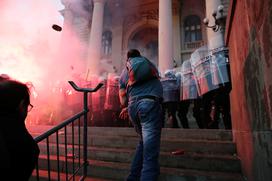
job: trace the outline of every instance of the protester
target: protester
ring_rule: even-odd
[[[0,160],[0,172],[1,178],[10,178],[6,180],[18,180],[23,181],[29,179],[35,166],[36,165],[39,153],[39,149],[37,144],[32,137],[28,132],[25,126],[25,119],[27,116],[29,110],[33,107],[30,103],[30,98],[29,91],[28,87],[24,84],[14,80],[8,78],[2,77],[0,79],[0,118],[1,122],[0,131],[1,151]]]
[[[126,181],[142,180],[140,181],[157,181],[160,171],[159,162],[160,142],[162,125],[163,121],[162,108],[161,104],[163,91],[157,68],[149,60],[144,57],[142,57],[139,51],[135,49],[130,49],[127,54],[127,58],[126,67],[121,74],[119,88],[119,96],[121,104],[123,108],[120,114],[120,118],[126,118],[128,115],[135,128],[136,132],[138,133],[140,138],[133,161],[132,161],[130,173]]]

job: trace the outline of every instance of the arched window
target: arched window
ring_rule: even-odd
[[[111,55],[112,51],[112,32],[110,31],[105,31],[102,35],[102,52],[104,56],[108,56]]]
[[[191,42],[198,41],[202,40],[201,23],[201,21],[199,17],[195,15],[191,15],[187,17],[186,18],[184,22],[185,39],[185,42]]]

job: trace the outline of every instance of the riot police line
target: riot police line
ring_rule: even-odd
[[[219,128],[219,120],[223,120],[225,129],[231,129],[230,105],[229,100],[229,93],[231,89],[229,60],[228,55],[228,50],[226,47],[222,47],[212,50],[208,50],[207,46],[203,46],[192,53],[190,59],[184,61],[181,66],[165,72],[164,78],[161,79],[164,93],[164,108],[166,115],[166,123],[170,121],[170,125],[166,125],[169,127],[177,128],[181,126],[184,128],[189,128],[187,113],[188,113],[190,104],[193,104],[193,115],[199,128],[211,128],[215,129]],[[180,121],[179,125],[176,116],[176,111]]]
[[[193,104],[193,115],[199,128],[218,128],[218,123],[219,119],[223,120],[226,129],[231,129],[231,123],[229,103],[229,93],[231,89],[228,53],[228,49],[223,47],[213,50],[209,50],[204,46],[193,52],[190,59],[183,62],[181,66],[165,72],[165,76],[161,80],[164,92],[164,100],[163,104],[167,117],[166,119],[170,118],[172,122],[168,127],[179,128],[177,127],[189,128],[187,114],[189,110],[189,106]],[[79,80],[74,80],[81,86],[88,87],[92,87],[96,85],[100,82],[104,82],[104,86],[98,91],[89,95],[90,115],[89,125],[96,126],[130,126],[129,120],[125,121],[119,119],[120,105],[118,93],[119,75],[113,73],[109,73],[106,79],[98,76],[91,77],[89,81]],[[58,121],[51,121],[52,120],[62,120],[66,115],[76,113],[81,106],[81,97],[68,88],[61,86],[60,91],[54,91],[56,86],[52,90],[52,95],[60,97],[63,96],[63,104],[70,106],[57,106],[59,107],[67,107],[58,115],[51,110],[45,110],[43,116],[38,119],[43,120],[50,120],[45,122],[49,124],[57,124]],[[41,121],[34,121],[37,125]],[[43,106],[48,109],[51,106]],[[179,119],[175,116],[177,115]]]
[[[221,47],[210,51],[205,45],[192,53],[190,59],[183,62],[181,66],[165,72],[165,76],[161,80],[163,87],[164,100],[163,105],[166,114],[166,119],[164,120],[170,119],[171,125],[164,124],[168,127],[179,128],[177,127],[189,128],[189,124],[187,116],[189,110],[189,106],[193,104],[193,115],[199,128],[213,128],[217,129],[220,119],[222,119],[226,129],[231,129],[230,107],[229,98],[229,93],[231,89],[228,50],[226,47]],[[120,76],[116,74],[109,73],[106,79],[98,77],[92,77],[88,84],[91,87],[99,82],[103,82],[104,86],[97,92],[90,95],[89,101],[91,106],[91,117],[90,124],[96,126],[130,126],[129,121],[121,121],[118,116],[120,112],[120,104],[118,94],[119,89],[118,85]],[[177,115],[179,119],[175,116]]]
[[[77,85],[81,87],[92,88],[96,86],[97,84],[102,82],[104,84],[98,91],[88,95],[89,114],[88,125],[91,126],[130,126],[129,121],[124,121],[119,119],[120,107],[120,103],[118,94],[119,88],[119,77],[117,74],[109,73],[106,78],[104,77],[92,75],[89,80],[84,80],[84,78],[78,76],[71,79],[78,84]],[[65,81],[60,81],[55,84],[49,85],[46,99],[41,96],[40,95],[39,100],[33,97],[32,98],[36,108],[31,111],[28,117],[27,123],[30,125],[57,125],[62,121],[79,112],[82,108],[82,95],[78,93]],[[51,104],[47,103],[49,98]],[[32,91],[32,96],[35,95]]]
[[[108,73],[107,78],[99,77],[95,76],[90,78],[89,85],[87,85],[91,87],[95,85],[96,85],[101,82],[105,85],[104,86],[94,93],[89,95],[90,110],[91,118],[89,121],[89,125],[96,126],[107,126],[116,127],[131,126],[128,120],[126,121],[122,120],[119,118],[119,114],[121,110],[120,106],[120,102],[118,94],[119,90],[119,82],[120,76],[114,73]]]

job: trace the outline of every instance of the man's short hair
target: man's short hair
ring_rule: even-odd
[[[15,111],[18,107],[21,101],[25,101],[26,105],[30,103],[30,96],[29,89],[26,84],[20,82],[15,80],[9,79],[0,79],[0,111]]]
[[[140,52],[136,49],[130,49],[127,53],[127,59],[141,56]]]

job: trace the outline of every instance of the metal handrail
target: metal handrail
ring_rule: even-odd
[[[104,83],[99,83],[94,89],[88,88],[80,88],[72,81],[68,81],[68,82],[76,91],[81,92],[85,92],[83,93],[87,92],[85,93],[91,92],[95,92],[104,85],[102,84]]]
[[[81,88],[76,85],[72,80],[67,82],[78,92],[83,92],[83,98],[84,106],[82,111],[70,118],[42,134],[34,138],[37,143],[46,140],[47,153],[47,162],[48,180],[51,180],[51,174],[50,155],[49,136],[56,134],[57,157],[57,168],[58,180],[60,180],[60,168],[59,164],[60,160],[59,155],[60,157],[59,150],[59,131],[64,128],[65,150],[65,162],[66,180],[71,180],[71,179],[75,180],[75,177],[79,171],[83,168],[83,174],[80,178],[80,180],[84,180],[87,175],[87,168],[89,164],[87,154],[87,142],[88,144],[87,135],[88,132],[87,127],[87,115],[89,111],[88,106],[88,93],[95,92],[104,85],[100,82],[94,89],[88,88]],[[68,168],[67,161],[68,163],[67,152],[67,126],[72,124],[72,161],[72,175],[68,178]],[[78,167],[75,171],[75,162],[74,153],[75,149],[74,138],[74,123],[78,120]],[[81,154],[80,150],[81,142],[80,135],[81,137],[80,125],[81,127],[80,120],[81,117],[83,117],[83,162],[81,165]],[[40,180],[39,175],[39,167],[37,162],[36,171],[36,176],[37,180]]]
[[[73,121],[79,118],[86,113],[84,112],[86,111],[83,111],[79,113],[68,119],[64,121],[58,125],[47,131],[36,137],[35,136],[35,140],[37,143],[40,142],[49,136],[53,134],[64,127],[73,122],[75,122]]]

